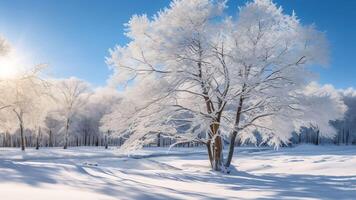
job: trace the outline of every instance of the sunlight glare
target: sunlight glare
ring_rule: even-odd
[[[11,51],[10,53],[4,56],[0,56],[0,79],[10,79],[15,77],[21,72],[22,68],[23,65],[24,67],[23,58],[22,60],[15,51]]]

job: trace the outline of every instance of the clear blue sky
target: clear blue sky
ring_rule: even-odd
[[[117,44],[125,44],[127,40],[124,35],[124,25],[133,14],[141,14],[145,13],[150,16],[169,4],[169,0],[0,0],[0,33],[13,43],[19,45],[31,54],[33,61],[37,63],[49,63],[52,68],[51,72],[57,77],[77,76],[99,86],[104,86],[110,73],[105,63],[105,58],[108,54],[108,49]],[[276,0],[275,2],[283,7],[286,12],[291,13],[293,9],[304,24],[315,24],[321,30],[326,32],[331,47],[331,61],[329,67],[314,69],[320,74],[319,83],[330,83],[339,88],[356,87],[356,1],[352,0]],[[239,5],[243,5],[246,0],[230,0],[228,12],[234,15]]]

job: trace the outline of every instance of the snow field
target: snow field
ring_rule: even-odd
[[[65,150],[59,148],[51,149],[41,149],[37,151],[33,149],[23,152],[18,149],[0,149],[0,187],[1,199],[12,200],[32,199],[45,200],[49,199],[60,200],[82,199],[95,200],[130,199],[351,199],[356,199],[356,147],[323,146],[319,147],[303,145],[295,148],[283,148],[279,150],[251,148],[245,147],[237,148],[234,161],[235,170],[229,175],[210,171],[205,149],[187,148],[175,148],[168,152],[165,148],[151,148],[142,150],[128,157],[120,153],[115,149],[106,150],[97,148],[72,148]]]

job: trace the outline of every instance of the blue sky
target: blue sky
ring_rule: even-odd
[[[97,86],[104,86],[110,73],[104,59],[108,54],[108,49],[118,44],[124,45],[128,40],[124,35],[124,25],[133,14],[144,14],[152,15],[169,4],[169,0],[47,0],[0,0],[0,34],[4,35],[10,42],[23,51],[30,54],[33,63],[48,63],[51,68],[50,73],[58,77],[64,77],[75,76],[86,80]],[[275,0],[276,3],[284,8],[285,12],[291,13],[294,9],[303,24],[315,24],[319,30],[326,32],[330,45],[331,53],[329,66],[325,68],[313,68],[319,75],[319,83],[330,83],[339,88],[356,87],[356,1],[350,0]],[[238,6],[244,5],[245,0],[229,0],[229,14],[235,15]]]

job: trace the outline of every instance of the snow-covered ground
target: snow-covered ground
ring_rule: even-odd
[[[234,165],[238,168],[229,175],[210,171],[207,160],[205,149],[177,148],[171,150],[154,148],[142,150],[129,157],[122,155],[115,149],[107,150],[99,148],[73,148],[66,150],[58,148],[34,150],[30,149],[23,153],[18,149],[0,149],[0,199],[7,200],[19,199],[54,200],[100,200],[123,199],[281,199],[356,199],[356,146],[350,146],[312,146],[304,145],[293,148],[283,148],[278,151],[270,149],[246,148],[238,148],[235,154]]]

